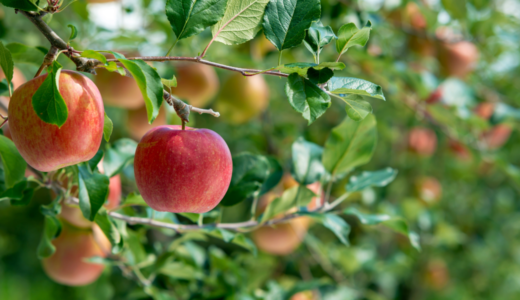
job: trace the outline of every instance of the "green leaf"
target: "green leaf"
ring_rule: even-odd
[[[0,0],[1,3],[6,6],[25,11],[38,11],[39,9],[34,0]]]
[[[97,173],[91,173],[86,166],[79,165],[78,179],[79,191],[79,205],[84,217],[90,221],[94,221],[96,215],[107,199],[109,190],[109,178],[105,175]]]
[[[464,19],[466,18],[467,10],[467,1],[465,0],[452,1],[450,0],[441,0],[443,6],[450,16],[456,19]]]
[[[324,226],[332,231],[344,245],[349,245],[348,237],[351,229],[348,223],[340,217],[334,214],[328,213],[322,214],[324,213],[316,213],[304,213],[304,215],[307,215],[320,222]]]
[[[232,241],[232,243],[240,246],[246,249],[251,252],[256,256],[257,254],[257,250],[256,246],[253,241],[252,241],[243,234],[242,233],[237,233]]]
[[[107,60],[107,58],[101,53],[97,51],[93,50],[85,50],[81,53],[81,57],[89,58],[91,59],[95,59],[101,61],[104,65],[108,65]]]
[[[295,73],[294,73],[289,76],[285,89],[290,103],[295,110],[301,113],[306,120],[308,120],[309,125],[319,117],[324,114],[331,104],[330,96],[315,84]]]
[[[14,68],[14,62],[11,53],[4,45],[0,40],[0,65],[1,67],[8,84],[11,84],[13,76]]]
[[[10,200],[10,204],[14,206],[22,206],[30,204],[30,202],[34,194],[35,190],[35,189],[28,186],[28,187],[23,190],[22,195],[20,199],[15,199],[11,198]],[[35,185],[37,184],[33,182],[32,184]]]
[[[89,166],[92,171],[96,170],[97,167],[99,163],[103,157],[104,156],[104,152],[102,150],[98,150],[94,156],[94,157],[89,160],[88,163]]]
[[[359,123],[349,118],[347,118],[339,125],[333,129],[325,145],[323,156],[323,163],[327,171],[334,176],[340,174],[347,172],[356,167],[367,163],[371,158],[375,150],[377,139],[376,119],[373,115],[369,115]]]
[[[391,216],[384,214],[378,214],[380,215],[362,213],[356,208],[352,207],[344,210],[343,213],[349,215],[353,215],[357,217],[362,224],[367,225],[375,225],[391,220],[392,218]]]
[[[345,64],[341,62],[326,62],[318,64],[312,63],[298,62],[300,63],[292,63],[278,66],[274,69],[281,71],[280,72],[292,74],[293,73],[297,73],[301,76],[306,76],[310,67],[318,71],[323,69],[328,68],[332,70],[341,70],[345,68]]]
[[[108,215],[106,210],[102,208],[95,217],[95,222],[100,228],[109,240],[112,246],[112,253],[116,254],[122,250],[123,244],[123,240],[119,231]]]
[[[103,165],[105,173],[108,177],[112,177],[119,173],[127,163],[131,161],[135,155],[135,152],[137,147],[137,143],[130,139],[124,138],[116,141],[111,145],[107,145],[105,152],[105,156],[103,161]]]
[[[328,83],[328,90],[335,94],[351,94],[358,95],[362,97],[366,100],[374,98],[374,99],[386,100],[381,87],[375,84],[358,78],[342,77],[332,77]]]
[[[13,186],[9,188],[8,188],[0,194],[0,201],[5,200],[12,200],[19,201],[23,199],[24,195],[24,191],[26,190],[27,186],[27,180],[23,180],[18,182]]]
[[[71,29],[71,35],[70,33],[69,41],[70,41],[74,40],[77,36],[78,32],[76,27],[73,25],[70,24],[66,26]]]
[[[208,235],[221,239],[227,243],[231,242],[235,237],[236,234],[233,232],[220,228],[213,228],[211,229],[206,229],[205,231]]]
[[[309,49],[313,55],[317,55],[325,45],[329,44],[333,39],[337,38],[332,29],[331,26],[324,26],[321,21],[317,21],[312,23],[306,34],[305,41]]]
[[[39,67],[41,65],[47,51],[44,52],[37,48],[31,47],[18,43],[10,43],[5,46],[11,53],[13,59],[15,63],[28,63],[33,64]]]
[[[109,142],[111,134],[112,134],[113,130],[113,124],[112,120],[108,117],[106,113],[104,115],[104,125],[103,130],[104,138],[106,142]]]
[[[354,23],[349,23],[341,26],[338,32],[338,38],[336,42],[336,48],[337,52],[341,55],[345,53],[349,48],[356,45],[359,46],[365,46],[370,36],[371,26],[371,22],[369,21],[366,26],[359,30]]]
[[[14,90],[14,86],[12,82],[11,83],[10,85],[8,83],[6,79],[5,78],[0,81],[0,96],[5,96],[9,97],[10,95],[10,91]],[[10,86],[10,88],[8,87]]]
[[[163,101],[163,88],[161,78],[155,69],[142,60],[128,60],[121,54],[115,52],[111,52],[132,75],[140,89],[145,101],[149,121],[150,125],[154,121],[158,114]]]
[[[277,198],[271,202],[270,202],[262,216],[261,223],[265,223],[267,221],[285,212],[294,207],[299,206],[307,206],[311,202],[312,198],[317,196],[313,192],[304,186],[299,185],[291,188],[285,191],[284,192],[281,197]]]
[[[300,137],[292,144],[292,175],[296,181],[303,185],[311,184],[319,180],[325,172],[324,166],[321,161],[322,159],[323,148],[318,145],[307,141]]]
[[[122,203],[122,205],[129,206],[148,206],[144,200],[141,195],[136,194],[132,192],[132,193],[129,194]]]
[[[56,217],[45,215],[44,222],[44,227],[42,237],[38,246],[37,250],[37,254],[39,259],[43,259],[49,257],[53,255],[56,249],[54,245],[53,245],[51,241],[58,236],[61,230],[61,223]]]
[[[350,177],[349,182],[345,187],[348,192],[354,192],[362,190],[372,186],[383,187],[387,185],[394,180],[397,175],[397,170],[390,168],[386,168],[378,171],[369,172],[367,171],[363,172],[359,175]]]
[[[263,156],[246,153],[242,153],[233,157],[233,169],[231,182],[228,190],[221,203],[224,206],[232,206],[249,198],[260,192],[264,183],[266,182],[270,175],[271,165],[268,159]]]
[[[280,164],[275,158],[271,157],[266,157],[269,163],[269,175],[262,186],[262,188],[260,192],[260,196],[266,193],[277,185],[280,181],[283,176],[284,171],[283,170],[282,166]]]
[[[252,40],[262,27],[261,22],[264,15],[265,8],[269,0],[228,0],[225,12],[223,18],[217,23],[211,27],[211,29],[213,36],[213,40],[229,45],[237,45]]]
[[[47,123],[56,125],[60,128],[66,121],[68,117],[68,110],[67,105],[60,93],[59,88],[59,82],[62,66],[56,61],[54,61],[48,68],[48,72],[47,76],[32,98],[32,105],[36,113],[41,120]]]
[[[312,21],[319,19],[321,15],[321,4],[319,0],[271,0],[267,5],[263,21],[263,27],[266,38],[272,42],[279,51],[297,46],[302,42],[305,36],[305,32],[311,25]]]
[[[307,72],[307,76],[310,81],[315,84],[321,84],[326,83],[329,79],[333,77],[334,73],[333,72],[330,68],[324,68],[320,70],[317,70],[313,68],[309,68]]]
[[[357,95],[349,95],[351,96],[342,97],[346,104],[346,110],[347,114],[352,120],[357,121],[363,120],[366,116],[372,112],[372,107],[370,103],[366,101],[364,101],[362,97]]]
[[[168,88],[177,87],[177,80],[175,76],[173,76],[172,79],[161,79],[162,84],[166,87]]]
[[[25,161],[18,151],[15,145],[11,140],[4,136],[0,134],[0,155],[3,165],[6,187],[9,188],[13,187],[16,184],[24,179],[25,170],[27,165]]]
[[[178,40],[192,36],[204,31],[204,29],[215,24],[224,16],[227,0],[168,0],[166,3],[166,15],[170,23],[172,28],[176,35]]]

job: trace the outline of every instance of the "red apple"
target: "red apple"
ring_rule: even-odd
[[[425,156],[431,156],[435,152],[437,143],[437,138],[435,132],[429,129],[417,127],[411,129],[409,133],[408,140],[408,145],[410,150],[420,155]]]
[[[50,278],[59,283],[71,286],[80,286],[89,284],[95,281],[102,273],[104,266],[100,264],[89,263],[84,260],[95,256],[106,257],[106,249],[110,249],[108,241],[104,235],[96,235],[97,239],[91,230],[79,229],[62,222],[62,230],[60,235],[55,239],[52,242],[56,249],[55,253],[42,261],[44,270]]]
[[[495,105],[494,103],[490,102],[482,102],[477,105],[474,110],[475,114],[482,118],[482,119],[489,120],[493,114],[494,113]]]
[[[512,129],[509,125],[505,124],[498,124],[482,135],[482,139],[487,148],[493,150],[497,149],[503,146],[508,140],[512,131]]]
[[[435,203],[441,199],[442,193],[442,187],[440,183],[436,178],[432,177],[424,177],[417,181],[416,186],[419,198],[427,204],[431,204]]]
[[[442,74],[449,76],[454,76],[464,78],[474,70],[479,57],[479,52],[477,47],[473,43],[466,41],[454,42],[456,43],[444,42],[440,43],[438,51],[438,58],[441,68]]]
[[[187,127],[183,130],[177,125],[155,127],[144,135],[137,147],[134,163],[136,183],[143,198],[149,206],[158,211],[203,213],[211,210],[222,200],[229,186],[232,174],[232,161],[230,151],[224,140],[216,133],[208,129],[198,129]]]
[[[426,100],[426,103],[429,104],[434,104],[440,102],[442,99],[443,93],[441,88],[436,88],[438,89],[434,90]]]
[[[472,159],[472,155],[470,151],[466,146],[461,143],[460,142],[451,140],[449,143],[449,147],[452,152],[453,153],[454,153],[457,158],[462,161],[469,161]]]
[[[32,105],[32,97],[47,76],[47,74],[35,78],[20,86],[14,93],[11,99],[9,109],[9,120],[12,139],[20,153],[27,163],[39,171],[48,172],[89,160],[95,155],[99,148],[103,134],[104,116],[104,109],[100,93],[92,81],[79,73],[71,71],[62,71],[59,80],[59,90],[68,108],[68,119],[62,127],[43,122],[36,114]]]

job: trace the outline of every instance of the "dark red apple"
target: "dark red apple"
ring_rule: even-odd
[[[429,129],[425,128],[416,127],[411,129],[408,138],[408,146],[411,151],[423,156],[431,156],[435,152],[437,143],[437,138],[435,132]]]
[[[161,126],[154,128],[144,135],[137,147],[134,163],[136,183],[143,198],[149,206],[158,211],[203,213],[211,210],[222,200],[229,186],[232,174],[232,160],[229,148],[223,139],[216,133],[208,129],[198,129],[186,127],[183,131],[180,125],[171,126]]]

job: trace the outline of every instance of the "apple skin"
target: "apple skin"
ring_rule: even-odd
[[[153,128],[158,126],[167,125],[167,112],[164,106],[161,106],[160,110],[158,115],[152,124],[149,124],[148,119],[146,108],[144,106],[136,110],[129,110],[127,119],[126,123],[126,127],[130,135],[134,140],[139,141],[147,132]]]
[[[208,104],[218,92],[220,85],[218,77],[214,69],[208,65],[188,63],[176,65],[177,75],[176,73],[177,87],[172,88],[172,94],[184,100],[187,100],[190,105],[201,108],[206,107]]]
[[[62,222],[62,230],[60,235],[51,242],[56,248],[56,252],[51,256],[42,261],[44,271],[50,278],[59,283],[71,286],[80,286],[89,284],[95,281],[101,274],[104,268],[104,265],[85,262],[85,259],[95,256],[106,257],[106,251],[110,246],[106,244],[106,236],[103,240],[104,235],[98,236],[97,240],[94,234],[91,230],[79,229]]]
[[[137,148],[134,161],[134,167],[137,186],[143,198],[150,207],[158,211],[204,213],[214,208],[223,198],[230,184],[233,165],[230,151],[225,141],[216,133],[208,129],[198,129],[187,127],[184,131],[179,125],[158,126],[148,132],[140,141]]]
[[[145,104],[142,94],[134,78],[130,76],[123,76],[116,72],[111,72],[103,68],[96,69],[97,75],[95,78],[96,83],[102,96],[104,103],[109,106],[120,107],[127,109],[137,109],[144,106]]]
[[[55,125],[43,122],[37,115],[32,106],[32,97],[47,76],[47,74],[35,78],[20,86],[14,93],[9,105],[9,120],[12,139],[20,153],[29,165],[42,172],[48,172],[89,160],[96,154],[99,148],[103,134],[104,116],[104,109],[100,93],[92,81],[79,73],[71,71],[62,71],[59,80],[59,90],[68,108],[68,119],[60,129]]]
[[[235,73],[226,81],[215,104],[215,108],[221,115],[223,119],[233,124],[242,124],[247,122],[261,113],[266,109],[269,103],[269,88],[264,78],[261,75],[245,77],[239,73]]]
[[[487,120],[489,120],[493,114],[495,109],[495,104],[491,102],[482,102],[477,105],[474,109],[475,114],[481,118]]]
[[[435,132],[429,129],[425,128],[415,127],[410,130],[408,137],[408,143],[409,149],[413,152],[418,154],[422,156],[429,156],[433,155],[436,149],[437,143],[437,138]]]

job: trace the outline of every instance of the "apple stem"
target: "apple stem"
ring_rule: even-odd
[[[185,130],[185,125],[186,123],[183,119],[182,121],[182,130]]]

